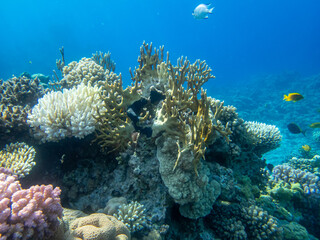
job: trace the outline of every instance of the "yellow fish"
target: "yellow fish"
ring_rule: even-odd
[[[289,93],[288,95],[284,95],[284,96],[283,100],[287,101],[291,101],[296,102],[303,99],[304,98],[301,94],[297,93]]]
[[[308,126],[311,128],[320,128],[320,122],[316,122],[314,123],[313,123],[310,125]]]
[[[309,145],[306,145],[302,146],[302,149],[307,152],[308,152],[312,149],[311,148]]]

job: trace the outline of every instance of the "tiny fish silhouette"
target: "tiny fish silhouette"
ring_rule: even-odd
[[[305,134],[306,130],[303,131],[298,125],[294,123],[291,123],[287,125],[288,130],[292,133],[295,134],[297,134],[302,133],[305,137]]]
[[[308,126],[311,128],[320,128],[320,122],[316,122],[314,123],[313,123],[310,125]]]

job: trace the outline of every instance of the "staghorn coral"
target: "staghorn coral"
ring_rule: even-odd
[[[0,167],[3,167],[9,169],[16,175],[20,178],[25,176],[28,175],[31,170],[35,164],[36,164],[34,160],[35,156],[36,153],[34,148],[33,147],[29,147],[27,144],[23,143],[14,143],[16,144],[11,143],[10,145],[6,145],[5,149],[1,150],[0,153]]]
[[[276,126],[272,125],[267,125],[267,124],[249,121],[246,121],[245,124],[247,131],[249,139],[254,146],[253,152],[254,151],[259,157],[263,154],[280,146],[280,143],[282,138],[279,130]]]
[[[100,95],[105,111],[101,112],[99,108],[97,108],[97,115],[95,118],[99,124],[98,125],[96,133],[96,140],[101,147],[103,151],[108,149],[108,152],[118,152],[122,151],[126,149],[131,138],[131,134],[134,132],[134,128],[127,114],[127,110],[128,106],[132,104],[133,101],[135,101],[135,95],[139,98],[139,94],[135,94],[137,87],[135,86],[128,87],[127,89],[123,90],[122,85],[122,81],[121,76],[118,80],[110,83],[106,82],[103,90],[103,94]]]
[[[33,186],[28,189],[22,189],[16,178],[8,169],[0,168],[0,235],[1,239],[48,239],[53,235],[59,224],[58,217],[62,217],[62,208],[60,204],[60,190],[58,187],[54,188],[50,185]]]
[[[130,240],[131,236],[129,231],[125,225],[120,221],[118,221],[115,217],[103,214],[104,213],[95,213],[88,216],[78,218],[71,222],[69,236],[66,238],[69,240],[111,240]]]
[[[143,229],[146,224],[147,218],[146,220],[145,212],[146,210],[143,205],[136,201],[134,201],[127,204],[123,204],[118,208],[117,212],[113,214],[114,217],[125,224],[127,226],[131,233],[138,231],[142,229]]]
[[[169,62],[169,80],[168,89],[166,93],[166,97],[162,104],[161,108],[157,111],[155,120],[152,128],[154,137],[163,131],[165,136],[170,136],[177,139],[178,151],[178,156],[174,168],[178,167],[180,153],[183,151],[192,151],[194,156],[193,164],[195,172],[197,174],[197,165],[200,159],[204,157],[205,149],[205,144],[211,132],[212,124],[209,114],[210,105],[205,91],[201,90],[201,86],[210,79],[214,77],[211,73],[211,70],[204,61],[197,60],[194,64],[190,64],[188,60],[182,58],[178,60],[178,65],[176,68]],[[182,86],[187,82],[187,90]],[[201,99],[196,98],[199,93],[201,95]]]
[[[93,60],[98,64],[103,67],[103,69],[107,70],[114,73],[116,65],[114,61],[110,58],[111,54],[110,52],[106,53],[100,51],[93,54],[92,55],[92,60]]]
[[[151,90],[155,90],[163,94],[164,94],[167,83],[167,64],[163,61],[164,56],[163,52],[164,48],[163,46],[158,49],[154,48],[154,53],[152,53],[152,43],[148,44],[144,42],[140,49],[140,55],[138,59],[139,67],[135,69],[133,73],[130,68],[131,77],[133,81],[141,83],[144,86],[141,90],[141,96],[147,99],[150,97]],[[167,63],[168,61],[168,53],[167,55]]]
[[[28,123],[33,130],[34,136],[42,142],[51,141],[57,141],[64,138],[73,136],[77,138],[82,138],[94,131],[97,124],[95,119],[97,108],[101,112],[105,111],[102,100],[100,98],[101,89],[96,86],[86,86],[83,83],[69,90],[65,89],[62,91],[55,92],[53,91],[45,95],[43,98],[39,99],[39,103],[34,107],[28,117]]]

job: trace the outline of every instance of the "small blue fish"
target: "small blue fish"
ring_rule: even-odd
[[[214,7],[209,9],[209,8],[211,4],[201,4],[197,6],[194,10],[192,14],[193,15],[195,19],[206,19],[208,18],[208,14],[212,14],[212,12],[214,8]]]

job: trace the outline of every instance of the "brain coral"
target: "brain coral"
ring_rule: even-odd
[[[55,92],[53,91],[45,95],[43,98],[39,99],[38,104],[34,107],[29,115],[27,121],[34,131],[34,136],[42,142],[51,141],[57,141],[66,137],[71,137],[73,136],[80,139],[93,132],[94,132],[96,123],[95,116],[98,108],[100,112],[104,112],[103,102],[100,98],[100,90],[97,86],[93,87],[82,83],[76,87]]]
[[[120,221],[118,221],[115,217],[103,214],[104,213],[95,213],[88,216],[79,218],[73,221],[70,226],[70,237],[67,239],[88,240],[130,240],[131,236],[129,231],[125,225]]]

